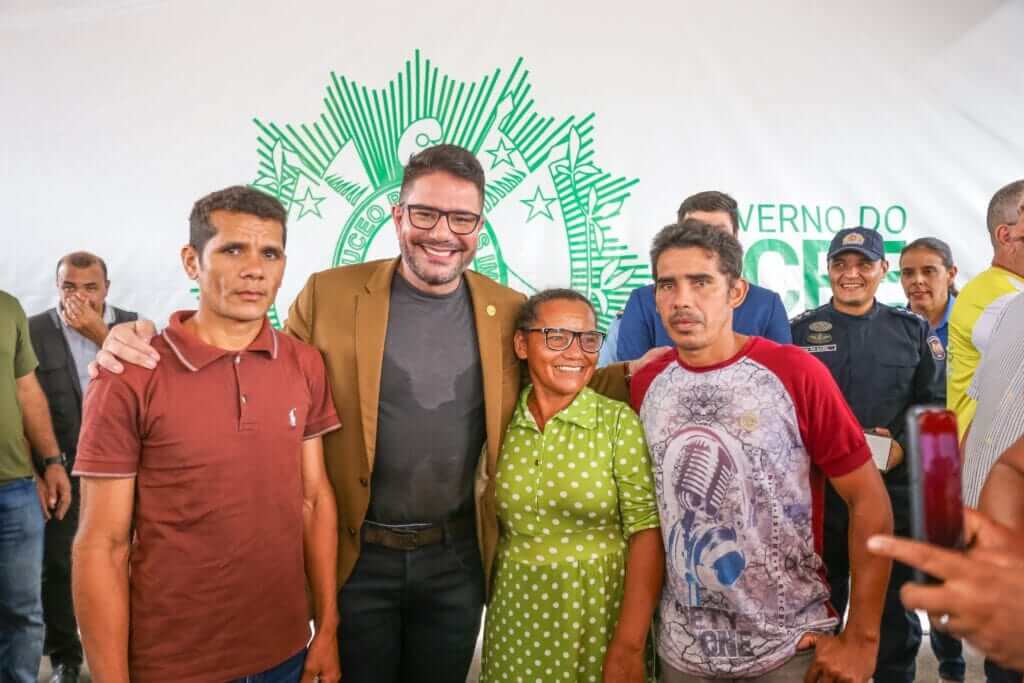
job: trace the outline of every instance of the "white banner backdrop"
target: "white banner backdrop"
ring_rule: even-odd
[[[729,191],[740,201],[748,278],[781,292],[791,315],[828,300],[823,253],[836,229],[862,224],[882,230],[893,262],[903,243],[932,234],[950,241],[965,279],[986,267],[991,255],[983,218],[992,191],[1024,174],[1024,79],[1017,47],[1024,25],[1024,3],[1018,1],[810,3],[549,1],[412,3],[117,1],[5,1],[0,6],[0,121],[5,134],[0,175],[3,253],[0,287],[18,296],[30,314],[55,303],[54,264],[63,253],[85,248],[107,259],[112,283],[110,301],[159,320],[195,302],[178,260],[191,205],[201,194],[232,184],[248,182],[280,197],[290,209],[287,273],[275,313],[281,318],[306,277],[317,269],[398,253],[385,211],[397,188],[402,160],[421,146],[443,140],[473,148],[488,174],[487,222],[475,268],[523,291],[568,284],[590,293],[606,322],[634,287],[650,281],[646,253],[652,233],[671,220],[682,197],[705,188]],[[883,301],[903,301],[894,278],[882,287]]]

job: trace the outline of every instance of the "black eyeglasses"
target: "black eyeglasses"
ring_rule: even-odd
[[[446,217],[448,226],[452,233],[463,235],[470,234],[476,230],[480,223],[481,214],[461,210],[445,211],[425,205],[411,204],[401,204],[408,216],[410,224],[414,227],[423,230],[430,230],[434,228],[442,217]]]
[[[564,351],[578,338],[581,350],[588,353],[597,353],[603,345],[605,334],[598,331],[576,331],[560,328],[523,328],[523,332],[533,332],[544,333],[546,347],[553,351]]]

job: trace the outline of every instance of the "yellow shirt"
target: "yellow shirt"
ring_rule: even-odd
[[[956,413],[961,440],[974,415],[976,402],[968,396],[967,390],[990,338],[993,326],[1003,308],[1018,294],[1024,291],[1024,278],[997,266],[992,266],[971,280],[956,299],[949,321],[948,361],[947,366],[947,407]]]

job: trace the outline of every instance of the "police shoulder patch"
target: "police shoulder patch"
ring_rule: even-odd
[[[817,314],[827,308],[827,304],[813,309],[807,310],[791,319],[789,324],[794,325],[801,324],[810,320]]]
[[[946,353],[941,341],[936,335],[932,334],[926,340],[932,355],[935,360],[944,360],[946,356]]]
[[[890,308],[894,313],[900,316],[921,321],[927,323],[927,321],[924,317],[908,308],[895,306]]]

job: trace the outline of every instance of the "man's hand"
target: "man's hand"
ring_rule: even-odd
[[[341,678],[336,629],[319,630],[314,637],[308,649],[301,679],[301,683],[313,683],[317,681],[321,683],[337,683]]]
[[[629,372],[629,376],[633,376],[656,357],[663,355],[671,347],[667,346],[660,346],[651,348],[640,357],[628,362]]]
[[[61,315],[65,322],[72,328],[98,345],[102,345],[108,333],[108,328],[101,314],[91,307],[84,297],[74,294],[64,300]]]
[[[137,320],[116,325],[110,330],[96,356],[96,360],[89,364],[89,373],[91,378],[96,378],[98,374],[98,366],[119,375],[125,368],[119,360],[151,369],[155,368],[160,359],[159,355],[149,343],[156,333],[154,322],[147,320]]]
[[[644,683],[645,679],[644,652],[644,647],[635,648],[613,638],[608,646],[603,665],[603,683]]]
[[[1024,669],[1024,642],[1020,637],[1019,619],[1024,609],[1024,537],[971,509],[965,509],[965,533],[970,549],[965,553],[915,541],[878,535],[869,540],[868,547],[871,552],[912,566],[942,581],[938,585],[909,583],[901,589],[902,602],[909,609],[926,609],[933,625],[970,642],[1001,666],[1016,670]]]
[[[48,522],[53,516],[59,520],[63,519],[71,503],[71,491],[70,482],[65,468],[59,463],[46,467],[43,478],[36,478],[37,493],[39,497],[44,517]]]
[[[878,641],[859,640],[852,634],[845,631],[838,636],[822,634],[807,634],[800,642],[800,649],[815,647],[814,661],[804,678],[804,683],[868,683],[874,672],[878,647]]]

